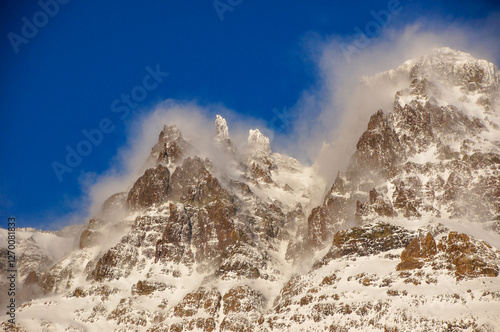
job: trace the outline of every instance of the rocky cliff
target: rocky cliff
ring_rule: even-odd
[[[409,85],[395,94],[393,108],[373,111],[347,168],[339,172],[330,189],[317,174],[314,166],[303,166],[295,159],[272,151],[269,140],[257,129],[249,131],[247,143],[234,147],[226,120],[217,115],[213,143],[229,162],[223,170],[210,159],[201,157],[193,143],[174,125],[165,125],[147,160],[148,167],[126,192],[108,198],[101,212],[79,233],[78,248],[55,260],[32,256],[21,272],[28,300],[19,307],[18,326],[3,325],[6,329],[24,331],[58,330],[75,331],[113,330],[120,331],[324,331],[374,330],[387,331],[493,331],[500,326],[500,250],[500,147],[499,72],[493,64],[445,47],[421,58],[410,60],[396,69],[362,80],[362,84],[374,86],[381,80],[407,79]],[[314,206],[316,198],[326,192],[319,206]]]

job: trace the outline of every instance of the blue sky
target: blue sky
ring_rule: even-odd
[[[53,15],[40,14],[42,7],[37,1],[3,1],[0,13],[1,46],[0,63],[2,75],[0,81],[1,160],[0,167],[0,221],[16,215],[19,226],[50,229],[66,215],[78,209],[83,190],[81,180],[85,174],[101,174],[107,170],[118,150],[126,141],[127,129],[133,121],[165,99],[194,100],[200,105],[221,104],[239,114],[258,118],[269,123],[274,115],[272,109],[294,106],[304,91],[316,85],[319,73],[307,47],[308,40],[336,35],[351,41],[357,28],[365,32],[366,24],[375,20],[372,13],[387,9],[391,1],[325,1],[281,1],[219,0],[215,9],[214,1],[95,1],[60,0],[55,9],[53,0],[41,0]],[[500,9],[494,1],[401,1],[396,6],[401,9],[386,26],[396,30],[424,17],[438,19],[442,24],[466,22],[474,25]],[[54,161],[64,164],[68,146],[74,149],[85,137],[82,131],[98,128],[104,118],[111,121],[99,144],[73,168],[58,178],[53,168]],[[134,92],[140,102],[131,101],[127,107],[121,96]],[[113,112],[118,106],[126,107],[131,113],[122,119],[123,111]],[[36,34],[26,26],[38,22]]]

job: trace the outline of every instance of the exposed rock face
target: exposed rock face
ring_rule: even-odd
[[[183,262],[189,265],[194,262],[211,264],[211,262],[219,257],[221,252],[227,249],[227,247],[237,239],[237,233],[233,225],[234,211],[219,201],[200,209],[190,208],[190,207],[170,205],[170,216],[167,223],[161,240],[159,240],[156,246],[156,260],[164,259],[178,263]]]
[[[103,203],[101,211],[105,214],[112,213],[119,209],[123,209],[125,206],[126,199],[129,193],[125,192],[120,192],[122,193],[118,193],[111,196]]]
[[[250,332],[255,330],[257,326],[256,322],[264,308],[266,301],[263,294],[247,286],[239,286],[229,290],[223,297],[223,306],[222,311],[225,316],[220,326],[221,331],[246,331]]]
[[[105,280],[109,280],[118,279],[122,277],[127,277],[130,273],[131,267],[137,264],[137,249],[124,243],[120,243],[107,251],[97,262],[96,266],[90,274],[89,277],[98,282]]]
[[[437,253],[436,244],[431,234],[427,232],[427,235],[423,238],[416,238],[410,242],[401,255],[402,262],[395,268],[398,270],[405,270],[418,268],[422,268],[425,260],[429,260],[433,258]]]
[[[467,235],[462,233],[450,232],[447,237],[442,238],[437,245],[430,232],[423,238],[415,238],[405,249],[401,255],[402,262],[398,264],[396,270],[407,270],[420,269],[427,263],[432,265],[434,269],[446,267],[449,270],[454,271],[456,277],[459,279],[482,276],[494,277],[498,276],[499,268],[495,263],[487,262],[493,257],[489,253],[490,246],[482,242],[473,240]]]
[[[495,100],[498,96],[499,76],[496,67],[481,60],[476,60],[463,53],[440,49],[436,54],[408,62],[393,72],[387,72],[365,80],[367,84],[376,84],[377,80],[398,77],[407,77],[411,82],[409,87],[396,93],[393,110],[387,111],[380,110],[371,116],[366,131],[361,135],[347,170],[339,173],[322,205],[312,210],[308,220],[308,229],[303,244],[291,244],[294,248],[311,246],[322,249],[326,246],[336,230],[347,223],[365,223],[381,217],[402,217],[418,220],[424,216],[460,218],[481,222],[498,219],[500,208],[499,190],[500,182],[498,142],[493,137],[500,137],[499,126],[491,121],[492,116],[497,118],[489,102],[485,103],[479,100]],[[454,62],[457,57],[461,59],[459,66]],[[465,83],[469,77],[473,81]]]
[[[441,239],[437,247],[441,251],[445,252],[447,261],[453,265],[457,279],[468,277],[476,277],[481,276],[496,277],[499,273],[499,268],[497,263],[493,263],[489,260],[493,257],[490,253],[491,246],[483,242],[476,241],[472,239],[467,235],[462,233],[450,232],[447,238]]]
[[[392,109],[377,110],[371,117],[346,170],[341,170],[327,191],[312,167],[303,167],[297,160],[271,151],[270,140],[257,129],[250,130],[246,145],[233,146],[225,118],[215,117],[215,136],[208,139],[228,163],[222,166],[195,149],[194,140],[174,126],[165,126],[146,163],[147,168],[127,192],[115,194],[104,203],[102,209],[76,237],[77,249],[55,259],[36,237],[24,241],[23,248],[32,248],[21,255],[23,289],[33,297],[46,296],[21,305],[20,326],[40,326],[37,330],[204,331],[318,331],[379,330],[383,331],[466,330],[490,331],[500,324],[499,249],[477,238],[488,237],[497,246],[495,231],[482,230],[482,225],[500,231],[500,153],[498,140],[500,124],[496,103],[500,81],[496,68],[489,63],[443,48],[435,54],[407,62],[397,69],[364,80],[364,85],[403,77],[409,85],[396,93]],[[64,319],[40,318],[41,309],[64,313]],[[455,232],[454,228],[469,228],[470,234]],[[319,207],[312,204],[321,195]]]
[[[404,247],[409,243],[413,243],[415,240],[411,241],[413,235],[403,228],[394,226],[387,224],[378,224],[374,226],[356,227],[343,231],[337,232],[334,236],[331,248],[320,264],[324,264],[331,260],[340,258],[349,255],[366,256],[380,253]]]
[[[389,217],[397,217],[398,213],[394,209],[392,203],[379,194],[375,188],[369,191],[369,208],[375,213],[380,216]],[[395,203],[398,201],[397,198]]]
[[[127,202],[128,192],[120,192],[122,193],[117,193],[111,196],[104,202],[100,211],[97,215],[95,219],[109,220],[113,220],[117,219],[122,218],[126,215],[125,213],[127,209]]]
[[[209,160],[202,160],[198,157],[191,158],[187,157],[181,166],[177,167],[172,176],[170,188],[170,192],[173,200],[178,200],[183,202],[187,202],[199,204],[205,204],[215,200],[229,200],[230,196],[221,186],[219,180],[212,175],[209,170],[213,167]]]
[[[349,198],[345,196],[345,182],[339,173],[332,187],[325,198],[322,206],[313,208],[307,219],[306,227],[298,230],[302,233],[302,240],[297,242],[290,240],[286,255],[287,259],[291,259],[295,261],[300,261],[300,259],[309,255],[316,249],[323,248],[329,244],[339,224],[346,220],[346,216],[351,214],[354,218],[354,211],[351,203],[353,198]],[[332,195],[334,191],[340,193],[338,196]]]
[[[219,115],[216,116],[215,124],[216,134],[214,137],[214,141],[221,146],[224,151],[234,156],[235,152],[233,145],[229,136],[229,131],[227,123],[225,119]]]
[[[192,253],[190,252],[184,255],[185,251],[190,249],[189,247],[192,237],[192,223],[183,207],[182,206],[180,212],[175,204],[170,204],[170,215],[161,240],[159,240],[156,246],[155,260],[157,260],[165,257],[173,262],[178,263],[183,259],[190,263],[193,261]]]
[[[458,330],[465,330],[474,326],[494,330],[493,326],[471,316],[468,322],[446,318],[447,304],[458,306],[468,303],[469,307],[464,307],[464,312],[470,312],[489,302],[489,291],[467,290],[469,284],[461,284],[454,280],[470,279],[488,275],[479,273],[480,266],[486,270],[488,259],[493,259],[497,267],[500,250],[488,247],[483,243],[439,227],[430,229],[426,228],[410,231],[402,227],[385,224],[370,224],[336,233],[330,250],[308,273],[292,277],[284,286],[274,301],[272,309],[265,314],[258,330],[288,330],[298,328],[308,328],[315,331],[325,330],[342,331],[350,329],[363,330],[368,326],[377,330],[423,330],[431,328],[438,330],[443,326]],[[451,243],[453,256],[473,252],[484,259],[484,264],[478,262],[474,265],[468,260],[469,265],[460,271],[476,269],[476,274],[457,274],[458,266],[451,263],[454,259],[448,256],[445,249],[440,249],[440,243]],[[399,269],[408,262],[420,263],[406,270]],[[398,310],[392,309],[394,302],[398,302]],[[437,244],[433,237],[440,237]],[[472,304],[472,296],[478,301]],[[433,296],[429,297],[427,292],[432,292]],[[492,283],[498,280],[493,276]]]
[[[388,174],[392,167],[396,165],[405,159],[405,152],[400,143],[398,135],[392,127],[387,117],[381,109],[370,118],[367,130],[363,133],[357,144],[357,150],[352,159],[351,165],[349,169],[351,176],[358,176],[358,174],[371,171],[377,175],[379,172],[384,175]]]
[[[79,247],[81,249],[91,247],[97,244],[101,236],[100,232],[96,230],[97,228],[98,221],[95,219],[91,219],[86,229],[83,230],[80,236]]]
[[[146,280],[142,281],[140,280],[132,287],[132,291],[131,292],[134,296],[135,294],[140,295],[149,295],[156,291],[160,291],[158,292],[164,291],[167,287],[168,286],[164,283],[160,282],[154,282]]]
[[[105,241],[107,235],[109,235],[104,228],[113,221],[119,220],[126,215],[128,192],[123,192],[112,195],[104,202],[100,211],[95,218],[89,220],[88,224],[82,230],[79,237],[79,248],[81,249],[94,247]],[[136,188],[139,192],[138,186]]]
[[[179,129],[175,126],[169,126],[165,125],[159,136],[158,143],[154,146],[148,159],[149,163],[154,165],[161,164],[168,165],[169,163],[176,164],[181,161],[186,154],[193,148],[183,137]]]
[[[250,171],[250,173],[253,178],[259,179],[265,183],[269,184],[273,183],[270,173],[270,171],[269,166],[264,168],[259,165],[253,162]]]
[[[215,289],[211,289],[199,288],[199,289],[188,294],[173,309],[171,313],[172,320],[178,321],[175,323],[170,323],[164,322],[155,327],[150,329],[151,332],[156,331],[163,331],[167,330],[172,331],[181,331],[188,330],[192,331],[196,330],[209,331],[216,331],[222,297],[219,291]]]
[[[167,197],[170,179],[170,173],[167,167],[160,164],[155,168],[148,169],[136,182],[130,191],[127,198],[127,204],[129,208],[134,209],[146,208],[159,203],[166,201]]]
[[[15,237],[15,250],[8,250],[8,243],[10,239],[12,245],[12,233],[9,239],[9,234],[7,229],[0,228],[0,291],[4,294],[0,299],[0,304],[7,306],[11,298],[16,298],[16,306],[24,302],[43,295],[43,289],[37,284],[38,276],[49,270],[67,254],[71,250],[78,247],[78,241],[76,238],[82,228],[79,224],[78,226],[69,226],[58,231],[41,231],[30,228],[16,228]],[[11,284],[11,280],[12,270],[16,271],[16,286],[14,290]],[[6,322],[11,317],[4,319],[2,317],[2,322]],[[16,330],[14,326],[9,328]],[[23,287],[25,284],[31,286]],[[8,310],[6,308],[2,315]]]

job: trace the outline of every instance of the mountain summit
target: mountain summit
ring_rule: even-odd
[[[25,237],[19,261],[24,303],[19,308],[16,326],[1,323],[9,331],[65,330],[70,331],[300,331],[494,331],[500,324],[500,109],[499,70],[487,60],[477,60],[468,54],[443,47],[424,57],[407,61],[398,68],[362,79],[362,83],[376,88],[379,81],[406,81],[406,87],[396,92],[392,109],[374,109],[347,168],[339,172],[330,189],[312,167],[302,165],[295,159],[272,151],[269,139],[257,129],[251,129],[246,143],[234,147],[226,120],[217,114],[212,144],[228,160],[224,168],[198,153],[195,143],[174,125],[165,125],[151,151],[145,171],[126,192],[114,194],[103,204],[102,211],[78,232],[76,248],[59,258],[29,249],[49,246],[35,230]],[[63,235],[51,234],[54,239]]]

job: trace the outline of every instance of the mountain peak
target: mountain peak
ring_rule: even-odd
[[[448,47],[445,47],[436,49],[432,52],[417,59],[408,60],[396,70],[406,72],[410,75],[410,79],[419,78],[428,78],[434,81],[447,83],[453,86],[463,87],[473,92],[477,90],[481,92],[490,90],[497,91],[500,85],[500,76],[497,67],[492,63],[483,59],[477,59],[468,53],[454,50]]]
[[[165,126],[150,154],[148,167],[128,191],[111,196],[103,205],[103,210],[73,239],[19,229],[19,282],[22,286],[20,298],[31,302],[20,306],[19,328],[66,330],[203,331],[375,330],[393,331],[471,329],[490,331],[500,324],[500,237],[500,152],[498,110],[499,94],[491,80],[499,72],[491,63],[448,48],[442,48],[371,79],[400,79],[406,85],[394,89],[394,103],[383,110],[374,108],[347,167],[339,171],[329,191],[313,167],[302,166],[296,159],[271,151],[270,140],[258,129],[249,130],[246,149],[233,149],[226,120],[218,114],[215,119],[215,137],[209,142],[225,153],[214,153],[214,160],[198,156],[197,140],[185,140],[177,126]],[[0,291],[7,292],[6,260],[0,262]],[[63,256],[52,254],[56,244],[75,245],[75,249]],[[0,230],[0,253],[7,253],[7,230]],[[48,318],[39,314],[48,310],[62,314]],[[382,91],[381,85],[373,84],[370,88]],[[467,321],[460,318],[461,313],[467,313]]]
[[[263,151],[267,153],[271,153],[270,143],[269,138],[265,136],[261,133],[259,129],[255,129],[255,130],[250,129],[249,131],[249,135],[247,141],[250,148]]]
[[[430,52],[428,56],[441,57],[447,57],[451,59],[475,60],[477,60],[469,53],[468,53],[450,48],[451,47],[439,47],[441,48],[437,48]]]
[[[228,125],[227,124],[226,119],[219,115],[216,115],[215,125],[216,133],[215,137],[213,138],[217,141],[223,141],[229,139]]]
[[[457,87],[470,92],[495,92],[499,90],[500,84],[500,74],[497,67],[492,63],[484,59],[477,59],[470,54],[465,52],[455,50],[448,47],[442,47],[436,49],[425,55],[405,61],[403,64],[395,69],[388,70],[369,77],[362,77],[361,82],[369,86],[375,86],[382,81],[396,81],[401,79],[405,79],[410,81],[426,79],[435,83],[443,84],[449,87]]]

